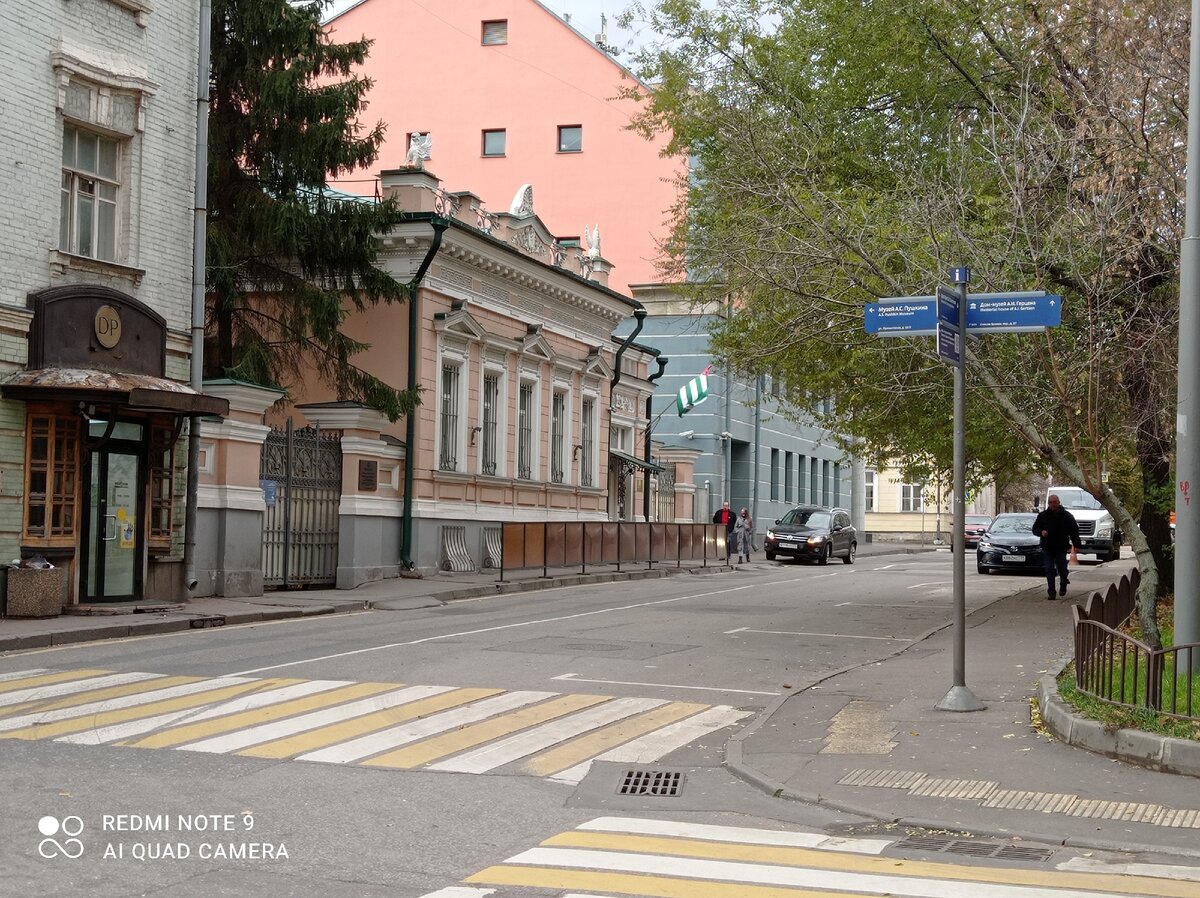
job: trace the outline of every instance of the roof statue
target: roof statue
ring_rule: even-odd
[[[533,189],[531,184],[525,184],[519,187],[512,201],[509,211],[511,215],[519,217],[527,217],[533,215]]]
[[[587,257],[594,259],[601,257],[599,224],[596,224],[594,231],[589,232],[588,228],[585,224],[584,233],[584,242],[586,245],[585,253]]]
[[[431,158],[432,132],[428,132],[423,135],[419,132],[412,132],[405,161],[405,167],[424,169],[424,162]]]

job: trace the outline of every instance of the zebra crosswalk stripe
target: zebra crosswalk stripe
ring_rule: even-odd
[[[978,867],[881,857],[879,840],[829,840],[824,837],[740,828],[607,818],[602,818],[558,835],[464,880],[468,884],[540,888],[672,898],[792,898],[847,894],[904,896],[914,898],[1056,898],[1111,898],[1116,895],[1144,898],[1195,898],[1195,883],[1156,878],[996,867]]]
[[[0,685],[0,706],[6,706],[29,701],[65,695],[77,691],[80,687],[89,688],[139,680],[149,679],[157,675],[144,673],[116,674],[99,670],[54,673],[22,680],[9,681]]]

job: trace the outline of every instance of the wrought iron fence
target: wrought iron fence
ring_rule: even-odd
[[[1106,595],[1093,594],[1084,605],[1073,608],[1075,649],[1074,655],[1076,686],[1079,690],[1105,702],[1133,709],[1147,709],[1166,716],[1195,720],[1200,719],[1200,644],[1186,644],[1157,650],[1119,630],[1135,609],[1138,575],[1136,570],[1110,587]]]

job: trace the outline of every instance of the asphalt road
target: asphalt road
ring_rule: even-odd
[[[769,797],[721,767],[724,740],[784,691],[819,681],[834,671],[891,655],[951,618],[951,558],[932,554],[862,558],[853,566],[750,564],[731,574],[585,586],[467,601],[419,611],[375,612],[183,633],[20,653],[0,658],[0,870],[0,895],[125,896],[397,896],[401,898],[595,894],[595,889],[525,881],[502,863],[600,818],[675,820],[728,827],[731,840],[763,841],[762,832],[867,832],[864,821]],[[689,789],[679,800],[617,794],[616,780],[636,757],[638,765],[689,769]],[[1040,583],[1035,577],[975,577],[967,609]],[[843,881],[845,888],[880,895],[891,880],[878,887]],[[483,885],[454,885],[477,873]],[[718,865],[714,878],[734,875]]]

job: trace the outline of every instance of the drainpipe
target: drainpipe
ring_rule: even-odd
[[[210,99],[209,91],[211,59],[211,0],[201,0],[199,14],[199,44],[197,78],[193,248],[193,271],[191,325],[190,385],[199,393],[203,388],[205,315],[208,122]],[[196,543],[198,524],[198,489],[200,438],[200,416],[190,416],[189,422],[186,505],[185,510],[184,571],[186,589],[191,593],[198,584],[196,561]]]
[[[652,412],[653,394],[646,399],[646,411],[647,425],[645,438],[644,457],[647,462],[651,461],[652,443]],[[643,515],[646,522],[650,522],[650,471],[648,467],[644,469]],[[658,370],[647,378],[648,383],[654,383],[663,375],[669,359],[660,356],[656,358]]]
[[[444,232],[449,226],[449,220],[434,217],[431,221],[434,231],[433,240],[413,279],[406,286],[409,307],[408,324],[409,340],[407,374],[407,388],[410,392],[415,391],[417,384],[418,361],[417,342],[420,321],[418,299],[419,286],[441,244]],[[416,409],[406,416],[404,493],[403,497],[402,518],[401,571],[411,571],[416,567],[412,559],[412,503],[414,451],[416,420]]]
[[[754,473],[752,478],[751,515],[756,527],[758,519],[760,469],[761,423],[761,409],[763,385],[763,375],[757,375],[755,385],[754,447],[753,462]],[[774,469],[771,476],[775,476]]]

